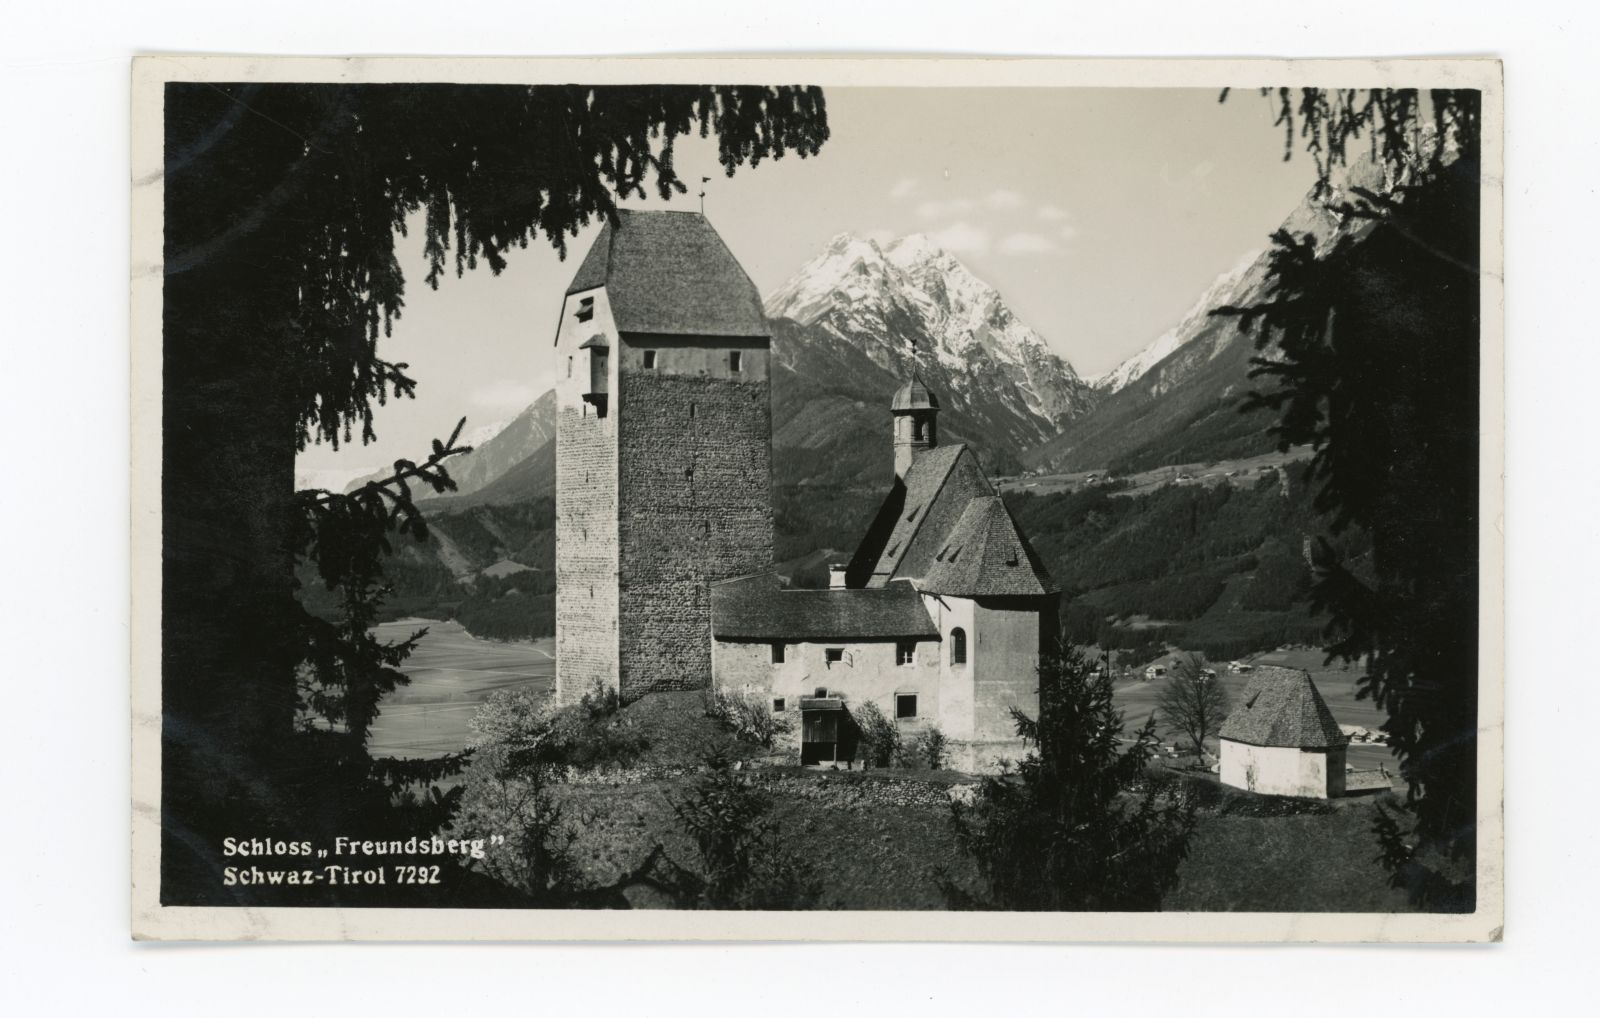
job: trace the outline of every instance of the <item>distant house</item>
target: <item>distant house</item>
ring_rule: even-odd
[[[1332,798],[1345,794],[1345,761],[1347,740],[1307,672],[1274,666],[1261,666],[1255,671],[1236,709],[1229,716],[1220,730],[1220,778],[1224,784],[1258,793],[1312,798]]]

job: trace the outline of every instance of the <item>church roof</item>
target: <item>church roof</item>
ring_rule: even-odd
[[[567,290],[568,295],[604,286],[613,317],[620,332],[687,335],[769,337],[770,333],[757,288],[708,220],[701,213],[620,209],[615,224],[607,221],[586,255]]]
[[[919,584],[922,590],[956,596],[1037,596],[1058,591],[1047,570],[1022,535],[1000,497],[995,495],[971,499]]]
[[[712,584],[711,591],[712,635],[722,639],[848,640],[912,637],[938,638],[938,631],[917,592],[905,583],[874,589],[782,589],[772,573]]]
[[[913,375],[912,379],[903,385],[894,395],[891,406],[892,411],[918,409],[939,409],[938,399],[917,376]]]
[[[903,481],[897,480],[853,557],[848,573],[852,585],[882,586],[893,577],[921,575],[899,571],[920,540],[919,536],[930,519],[953,521],[970,495],[993,493],[975,459],[963,444],[930,448],[918,454]]]
[[[1330,748],[1344,746],[1348,742],[1308,673],[1300,670],[1273,666],[1258,666],[1239,703],[1223,724],[1219,734],[1222,739],[1264,747]]]

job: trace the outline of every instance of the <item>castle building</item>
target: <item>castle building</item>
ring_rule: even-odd
[[[890,406],[896,477],[849,566],[836,571],[829,590],[785,590],[771,574],[737,578],[713,585],[713,676],[718,686],[769,699],[772,711],[787,713],[802,763],[853,763],[857,733],[850,714],[851,707],[871,701],[900,728],[903,743],[936,726],[948,742],[950,767],[986,772],[1026,752],[1016,735],[1012,708],[1037,716],[1039,660],[1056,648],[1060,592],[966,445],[940,446],[937,437],[938,399],[915,377],[896,393]]]
[[[652,691],[705,687],[710,671],[710,582],[771,567],[773,538],[770,481],[769,331],[757,289],[703,214],[622,210],[599,234],[566,292],[555,342],[558,368],[556,446],[557,700],[569,704],[597,686],[618,690],[627,701]]]
[[[889,408],[896,477],[849,565],[836,568],[829,590],[787,590],[772,569],[770,333],[756,288],[702,214],[624,211],[602,230],[567,290],[557,335],[557,700],[569,704],[594,687],[617,689],[626,701],[657,691],[718,687],[748,695],[793,719],[790,750],[804,763],[852,764],[859,732],[852,711],[871,701],[901,729],[903,740],[936,726],[949,742],[949,766],[982,772],[1023,754],[1010,711],[1037,714],[1039,659],[1054,650],[1060,593],[968,447],[938,441],[938,397],[914,377],[894,395]]]

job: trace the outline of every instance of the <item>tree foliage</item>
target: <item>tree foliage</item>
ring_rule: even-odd
[[[1215,675],[1207,674],[1204,659],[1189,653],[1183,657],[1172,670],[1158,696],[1156,711],[1167,731],[1185,735],[1194,746],[1197,756],[1205,753],[1205,741],[1218,733],[1229,711],[1228,696]]]
[[[679,899],[700,908],[723,909],[794,910],[814,907],[822,889],[811,866],[785,846],[778,823],[771,818],[772,797],[733,769],[732,758],[715,748],[707,753],[703,772],[686,795],[671,802],[680,825],[693,841],[698,855],[698,865],[688,868],[675,865]]]
[[[1333,616],[1330,657],[1368,663],[1360,691],[1389,715],[1383,728],[1400,762],[1415,820],[1414,841],[1387,836],[1383,853],[1395,880],[1425,904],[1441,908],[1471,907],[1469,885],[1445,893],[1393,846],[1470,858],[1475,846],[1477,738],[1478,476],[1480,92],[1459,91],[1283,89],[1275,93],[1288,156],[1299,142],[1316,161],[1321,193],[1346,227],[1326,242],[1281,231],[1274,236],[1267,298],[1253,307],[1220,309],[1254,333],[1260,353],[1251,376],[1266,383],[1244,405],[1274,411],[1279,445],[1312,444],[1316,505],[1333,537],[1358,529],[1371,539],[1371,557],[1357,568],[1326,539],[1316,551],[1315,603]],[[1354,155],[1364,141],[1366,166],[1381,168],[1382,183],[1363,184]]]
[[[1023,910],[1076,911],[1156,910],[1174,882],[1194,827],[1194,807],[1160,797],[1152,783],[1136,793],[1157,742],[1152,719],[1123,747],[1123,716],[1113,705],[1112,680],[1090,656],[1071,648],[1040,665],[1039,717],[1035,719],[1013,710],[1018,733],[1034,748],[1014,771],[983,779],[973,805],[954,804],[952,817],[959,845],[976,863],[987,891],[975,897],[945,882],[944,891],[953,906]]]
[[[498,274],[511,251],[541,236],[565,254],[567,240],[630,197],[685,193],[673,163],[677,142],[692,134],[714,139],[724,172],[788,154],[813,155],[828,136],[822,93],[801,86],[514,86],[173,83],[165,91],[163,355],[163,902],[170,904],[222,903],[211,862],[219,837],[247,818],[252,829],[283,829],[298,837],[388,824],[387,809],[411,792],[375,786],[373,778],[441,771],[437,766],[369,760],[360,744],[414,639],[386,647],[366,635],[386,593],[380,565],[393,537],[425,537],[426,527],[410,502],[408,484],[436,469],[451,447],[437,441],[426,467],[399,463],[390,483],[353,494],[293,493],[294,453],[310,443],[373,439],[373,407],[416,391],[408,365],[380,357],[377,343],[403,312],[406,281],[395,248],[411,222],[421,221],[429,286],[482,264]],[[297,561],[343,597],[337,622],[309,613],[293,595]],[[420,793],[420,800],[449,806],[437,791]]]

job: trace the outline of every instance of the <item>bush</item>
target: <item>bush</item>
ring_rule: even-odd
[[[910,748],[912,756],[931,770],[942,770],[945,764],[948,754],[947,738],[939,727],[935,726],[924,729],[914,740]]]
[[[773,804],[770,796],[734,771],[728,755],[713,749],[704,759],[706,770],[685,798],[671,803],[680,825],[696,846],[699,858],[698,872],[679,866],[676,893],[681,901],[710,909],[793,910],[813,907],[821,895],[821,887],[808,863],[783,846],[779,825],[768,817]]]
[[[519,772],[536,767],[592,769],[607,767],[624,767],[636,761],[650,747],[647,738],[619,724],[615,717],[621,705],[615,690],[605,690],[598,685],[574,706],[552,710],[545,701],[523,691],[499,690],[489,695],[468,724],[474,733],[473,747],[480,750],[495,747],[504,749],[505,765]]]
[[[446,835],[453,838],[490,840],[493,836],[503,836],[506,842],[487,851],[484,858],[469,860],[468,864],[498,881],[523,892],[538,904],[566,904],[578,881],[578,870],[571,848],[577,836],[548,791],[552,776],[550,766],[530,765],[525,754],[498,743],[479,750],[466,772],[460,808]]]
[[[900,734],[897,725],[885,715],[877,705],[870,701],[865,701],[851,709],[850,714],[860,731],[858,750],[860,759],[868,766],[883,768],[891,767],[899,760],[902,750]]]
[[[705,692],[705,716],[722,726],[739,740],[771,750],[777,737],[792,730],[792,722],[785,715],[770,710],[765,698],[749,692],[733,693],[726,690],[712,688]]]

